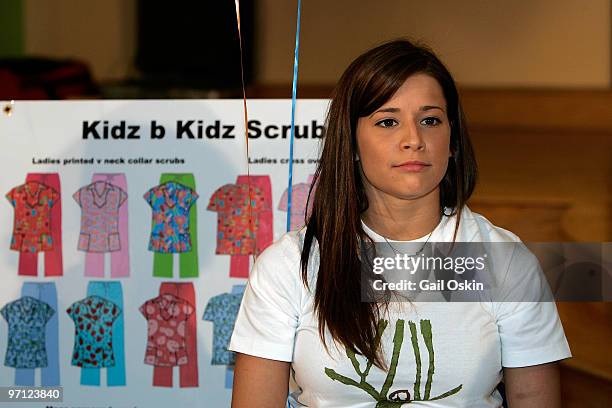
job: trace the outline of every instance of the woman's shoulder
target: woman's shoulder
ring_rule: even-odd
[[[516,234],[509,230],[496,225],[490,220],[482,214],[472,211],[466,204],[463,208],[461,216],[460,228],[465,236],[470,237],[469,241],[494,242],[521,242],[520,237]]]
[[[475,213],[466,207],[467,211],[466,218],[478,228],[480,236],[471,241],[485,243],[484,249],[493,268],[492,273],[496,274],[495,278],[500,285],[496,288],[497,293],[511,293],[511,295],[504,295],[505,298],[517,301],[522,300],[534,301],[540,299],[549,299],[550,295],[547,291],[547,284],[537,256],[532,251],[520,238],[517,234],[494,224],[482,214]]]
[[[262,252],[257,259],[265,259],[266,261],[277,262],[287,262],[292,263],[299,262],[301,255],[301,251],[303,240],[303,233],[299,231],[291,231],[284,233],[267,247]]]
[[[301,259],[306,227],[304,227],[299,230],[295,230],[284,233],[276,240],[271,244],[256,258],[252,273],[254,272],[261,276],[266,275],[269,277],[273,276],[277,279],[281,279],[285,281],[291,281],[296,284],[302,280],[301,269]],[[315,275],[314,271],[318,270],[318,245],[315,238],[310,250],[310,255],[308,263],[308,269],[309,283]]]

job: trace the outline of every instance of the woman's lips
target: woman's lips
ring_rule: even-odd
[[[427,164],[422,162],[407,162],[394,167],[402,171],[411,172],[420,172],[429,167],[431,166]]]

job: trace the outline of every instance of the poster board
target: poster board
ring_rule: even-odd
[[[3,198],[0,207],[0,257],[2,280],[0,287],[0,307],[20,298],[25,282],[41,283],[54,282],[57,293],[59,383],[63,388],[63,402],[28,402],[26,406],[185,407],[224,407],[230,405],[232,373],[228,366],[211,364],[213,356],[213,322],[202,319],[207,304],[214,296],[235,291],[248,279],[229,276],[231,255],[216,254],[218,213],[207,209],[211,196],[221,185],[236,184],[238,176],[247,174],[243,108],[241,100],[128,100],[122,101],[67,101],[15,102],[10,115],[0,115],[0,156],[3,172],[0,189],[3,195],[25,182],[28,173],[57,173],[60,179],[62,276],[45,276],[44,252],[36,255],[36,276],[19,275],[21,252],[9,248],[13,231],[15,212],[9,200]],[[192,282],[195,293],[198,386],[180,387],[179,367],[173,367],[172,387],[152,386],[154,366],[144,363],[147,335],[147,321],[138,309],[144,302],[158,296],[161,282]],[[106,368],[101,368],[100,386],[82,385],[81,368],[72,364],[71,360],[75,338],[75,323],[66,311],[71,304],[86,297],[91,281],[121,282],[124,325],[125,385],[107,385]],[[124,173],[126,180],[129,238],[126,244],[129,252],[129,276],[111,276],[111,254],[105,254],[104,276],[85,276],[86,252],[78,249],[82,227],[82,208],[72,196],[79,189],[90,184],[94,173]],[[198,277],[180,277],[179,254],[172,255],[172,277],[153,277],[154,253],[148,248],[152,226],[152,208],[142,196],[158,184],[162,173],[192,173],[196,183]],[[248,102],[250,176],[269,176],[271,186],[272,232],[274,241],[286,231],[286,213],[278,209],[281,198],[287,187],[291,100],[256,100]],[[304,183],[315,170],[328,100],[303,100],[297,103],[293,183]],[[4,365],[7,351],[8,327],[6,319],[0,319],[0,386],[14,386],[16,369]],[[41,385],[41,369],[35,369],[35,385]],[[21,403],[2,402],[1,406],[25,406]]]

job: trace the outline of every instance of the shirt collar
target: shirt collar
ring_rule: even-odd
[[[28,206],[33,207],[41,203],[41,194],[45,186],[40,183],[36,181],[29,181],[24,184],[24,190],[26,194],[26,198],[25,201]]]
[[[174,296],[175,295],[165,293],[159,296],[155,300],[156,304],[157,303],[160,314],[164,320],[168,320],[173,316],[172,311],[179,299]]]
[[[104,181],[97,181],[92,183],[88,187],[88,189],[92,195],[93,202],[97,207],[101,208],[106,204],[109,191],[111,190],[112,186],[108,183]],[[98,193],[98,190],[96,186],[102,184],[104,188],[101,193]],[[102,200],[100,205],[98,203]]]
[[[455,213],[449,216],[443,215],[440,221],[433,231],[430,237],[429,233],[416,239],[407,241],[400,241],[388,239],[378,233],[371,228],[361,219],[362,228],[367,235],[371,237],[374,242],[383,242],[387,240],[390,242],[423,242],[429,240],[429,242],[452,242],[457,220],[457,213]],[[455,240],[458,242],[468,242],[476,240],[479,232],[477,223],[470,209],[465,205],[462,210],[461,219]],[[446,207],[445,214],[450,214],[451,208]]]

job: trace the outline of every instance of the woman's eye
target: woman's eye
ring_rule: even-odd
[[[438,124],[442,123],[440,119],[436,117],[427,117],[421,121],[421,123],[427,126],[435,126]]]
[[[395,126],[397,123],[398,122],[394,119],[384,119],[376,123],[377,126],[380,126],[386,128]]]

